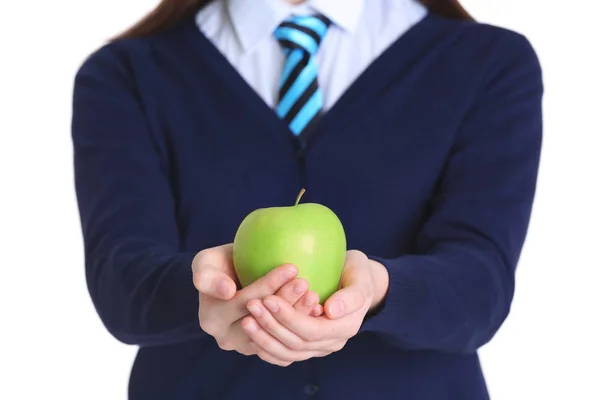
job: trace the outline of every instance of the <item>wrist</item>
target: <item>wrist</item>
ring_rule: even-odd
[[[389,285],[389,274],[387,268],[382,264],[374,260],[369,259],[369,264],[370,262],[372,272],[374,288],[374,295],[372,304],[369,311],[373,311],[379,309],[384,302],[388,291]]]

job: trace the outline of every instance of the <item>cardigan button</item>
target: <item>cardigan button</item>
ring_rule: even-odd
[[[315,396],[319,389],[319,387],[315,384],[306,384],[304,388],[305,393],[310,396]]]

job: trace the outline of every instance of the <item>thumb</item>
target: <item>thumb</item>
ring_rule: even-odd
[[[246,302],[256,298],[261,299],[274,294],[283,286],[297,276],[298,271],[296,266],[289,264],[284,264],[272,270],[264,276],[239,291],[240,301]]]
[[[192,263],[193,277],[193,283],[196,288],[201,294],[223,300],[230,300],[235,294],[237,287],[235,280],[236,278],[232,262],[232,245],[228,244],[203,250],[197,254]]]
[[[330,296],[324,304],[324,313],[331,319],[338,319],[358,311],[364,306],[367,299],[366,291],[364,287],[363,279],[356,273],[356,269],[350,267],[345,270],[341,282],[341,289]]]
[[[193,282],[200,294],[223,300],[229,300],[236,294],[236,284],[231,277],[222,271],[212,266],[206,266],[196,273],[194,273]]]

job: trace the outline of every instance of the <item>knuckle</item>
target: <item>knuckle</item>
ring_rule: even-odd
[[[276,325],[274,321],[267,319],[261,319],[261,323],[260,324],[264,330],[269,331],[273,331]]]
[[[274,293],[275,295],[279,297],[286,302],[289,303],[293,304],[295,302],[296,298],[291,288],[287,287],[287,285],[286,285]]]
[[[269,276],[266,282],[266,286],[269,292],[271,293],[275,293],[280,287],[280,282],[278,281],[276,276]]]
[[[203,292],[203,289],[202,284],[205,280],[203,271],[195,271],[194,270],[192,279],[195,287],[198,291]]]
[[[207,270],[202,270],[195,274],[194,275],[194,284],[198,291],[202,294],[210,294],[211,288],[211,275]]]
[[[205,259],[213,253],[214,253],[214,248],[206,248],[197,253],[196,258],[198,258],[198,260],[203,260]]]
[[[290,361],[278,359],[277,360],[273,360],[273,363],[278,366],[283,367],[285,367],[284,368],[289,366],[293,363]]]
[[[208,252],[210,251],[210,249],[206,249],[197,253],[194,257],[192,261],[192,270],[195,272],[199,272],[203,269],[201,268],[204,263],[204,260],[206,260]]]
[[[250,348],[245,347],[237,351],[239,352],[239,353],[246,356],[254,355],[256,353]]]
[[[256,322],[254,317],[250,315],[243,317],[240,322],[240,326],[243,328],[247,327],[247,325],[251,324],[255,324]]]
[[[218,345],[222,350],[226,351],[230,351],[234,350],[234,344],[230,337],[224,336],[226,337],[221,337],[216,339]]]
[[[290,281],[292,282],[288,282],[282,286],[279,287],[277,293],[279,295],[285,295],[289,296],[292,294],[294,281]]]
[[[353,337],[357,335],[358,334],[360,329],[360,325],[354,325],[350,330],[349,334],[350,333],[349,337]]]
[[[304,343],[298,340],[295,340],[289,343],[288,344],[289,348],[294,351],[299,351],[297,352],[303,351],[305,346]]]
[[[264,339],[261,335],[259,335],[255,338],[252,339],[265,351],[269,353],[273,351],[273,347],[269,341]]]
[[[199,251],[194,257],[192,261],[192,265],[191,266],[193,271],[196,272],[201,264],[201,260],[203,256],[202,253],[204,251]]]
[[[347,256],[350,257],[356,256],[358,252],[357,250],[350,250],[348,251],[347,252]]]
[[[277,316],[277,323],[284,326],[288,325],[289,326],[292,322],[292,318],[285,308],[284,310],[280,310],[279,314]]]
[[[338,342],[333,345],[333,352],[337,352],[342,350],[345,346],[346,342],[344,341],[340,341],[342,342]]]
[[[358,250],[351,250],[347,252],[347,257],[356,259],[357,260],[363,261],[369,258],[362,252]]]
[[[219,330],[219,324],[208,318],[200,318],[200,327],[203,331],[212,336],[215,336]]]
[[[264,361],[270,364],[282,367],[286,367],[290,366],[293,362],[291,361],[279,359],[269,355],[269,354],[264,351],[259,351],[257,354],[258,357]]]
[[[307,307],[300,304],[295,304],[293,307],[294,311],[295,311],[302,314],[307,315],[312,311],[312,309]],[[279,318],[283,323],[287,322],[288,321],[283,318],[285,317],[280,316]]]
[[[273,364],[274,364],[275,360],[273,360],[263,351],[258,351],[256,355],[262,360],[268,363]]]

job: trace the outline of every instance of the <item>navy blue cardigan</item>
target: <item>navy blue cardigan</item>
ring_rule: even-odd
[[[520,34],[479,23],[452,21],[431,14],[397,41],[365,71],[314,128],[303,146],[189,19],[174,28],[147,38],[115,41],[94,52],[81,66],[74,83],[73,136],[76,186],[85,243],[87,282],[96,310],[109,331],[120,341],[140,346],[130,380],[130,399],[301,399],[311,396],[333,399],[476,400],[489,398],[476,351],[491,339],[508,315],[514,290],[515,270],[526,234],[534,196],[542,136],[542,83],[540,65],[531,44]],[[339,353],[279,368],[258,359],[220,350],[214,340],[200,329],[197,318],[198,296],[192,284],[190,264],[195,253],[204,248],[231,242],[242,217],[256,208],[292,204],[300,188],[308,189],[302,202],[319,202],[332,208],[344,223],[350,249],[357,249],[382,262],[390,272],[390,289],[384,306]]]

